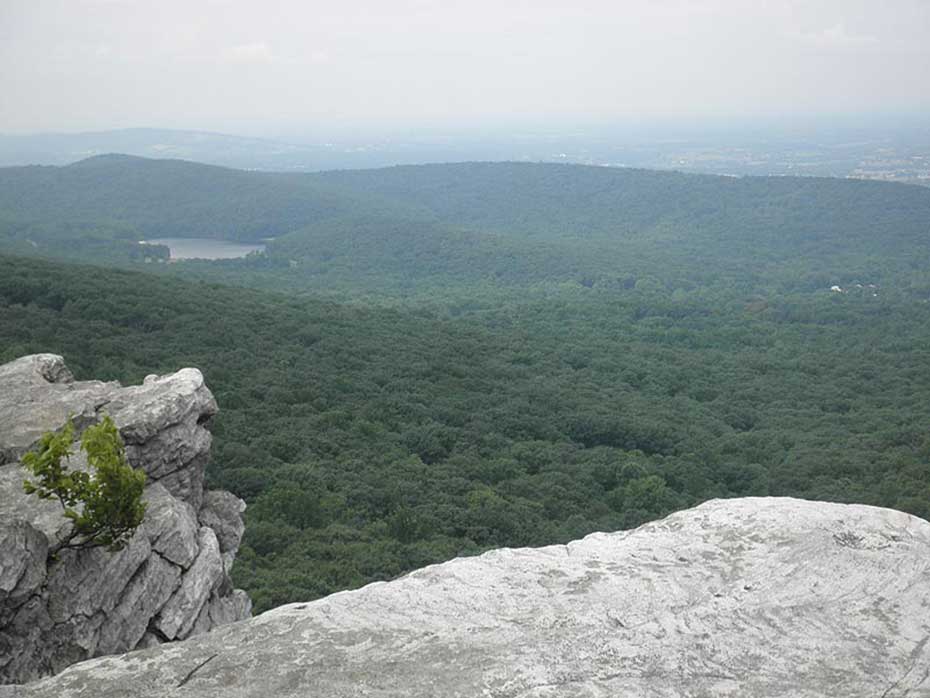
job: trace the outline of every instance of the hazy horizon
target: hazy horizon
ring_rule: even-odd
[[[281,0],[259,6],[239,0],[168,1],[156,4],[131,0],[7,0],[0,9],[0,133],[79,132],[142,127],[198,130],[287,140],[322,135],[520,128],[567,128],[595,124],[721,124],[732,120],[792,123],[838,115],[884,118],[930,113],[930,2],[901,0],[890,3],[775,0],[748,5],[734,0],[634,0],[620,4],[600,1],[495,3],[479,0],[465,4],[424,0],[401,0],[390,5],[364,0],[339,5]]]
[[[343,141],[402,138],[409,135],[432,137],[506,136],[558,134],[562,136],[600,134],[629,135],[633,140],[643,136],[651,138],[684,138],[722,135],[743,136],[748,134],[785,135],[868,132],[930,131],[930,106],[925,110],[818,112],[804,115],[771,113],[762,115],[733,114],[619,117],[509,118],[489,118],[467,122],[448,121],[420,122],[415,121],[378,123],[374,122],[321,124],[310,122],[247,121],[225,124],[219,121],[215,126],[169,125],[141,121],[130,125],[93,128],[74,127],[23,129],[0,129],[0,137],[72,136],[138,132],[188,132],[260,140],[301,143],[318,143],[329,138]]]

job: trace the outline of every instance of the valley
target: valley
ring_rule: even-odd
[[[750,180],[634,172],[602,174],[585,168],[474,165],[335,174],[287,182],[270,200],[296,192],[289,206],[264,207],[268,189],[242,189],[255,202],[253,239],[275,230],[265,253],[245,259],[148,264],[114,256],[108,269],[14,256],[0,257],[0,362],[39,351],[62,353],[78,377],[140,382],[149,373],[199,366],[220,403],[209,482],[248,501],[246,534],[233,573],[235,583],[248,591],[258,611],[393,577],[428,564],[497,547],[562,543],[593,531],[625,529],[715,497],[780,495],[880,505],[930,517],[930,406],[927,231],[930,191],[916,187],[826,180]],[[146,181],[110,226],[146,231],[198,206],[218,221],[234,213],[191,188],[174,192],[170,216],[144,195],[154,184]],[[13,208],[5,209],[56,236],[61,208]],[[880,286],[881,294],[857,292],[858,278]],[[221,169],[216,175],[232,182],[247,175]],[[117,209],[99,204],[95,215],[113,216]],[[554,187],[576,187],[559,202]],[[110,191],[96,182],[101,203]],[[605,180],[616,188],[598,195]]]
[[[773,495],[878,505],[930,517],[930,357],[929,190],[904,185],[837,180],[724,178],[550,165],[473,164],[279,177],[176,163],[106,158],[58,170],[1,170],[0,212],[6,256],[0,257],[0,362],[35,352],[61,353],[79,377],[139,382],[150,373],[199,366],[220,404],[208,482],[247,500],[246,533],[232,576],[260,611],[395,577],[425,565],[498,547],[563,543],[594,531],[627,529],[715,497]],[[148,264],[107,244],[110,256],[94,256],[90,239],[134,240],[198,229],[226,232],[221,244],[272,237],[263,253],[245,258]],[[9,198],[20,177],[46,179],[45,199]],[[45,234],[43,247],[12,257],[20,225]],[[94,267],[60,261],[77,248],[72,260],[95,261]]]

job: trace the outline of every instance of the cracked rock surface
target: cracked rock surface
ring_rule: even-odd
[[[203,492],[204,468],[208,460],[211,438],[204,425],[217,411],[217,405],[199,370],[188,368],[166,376],[148,376],[141,386],[123,387],[114,382],[76,382],[59,355],[31,355],[0,366],[0,683],[21,683],[58,672],[75,662],[187,637],[250,616],[250,603],[244,592],[233,590],[227,574],[241,538],[244,504],[230,493]],[[58,503],[24,495],[22,484],[27,474],[18,461],[46,431],[61,429],[70,414],[79,433],[107,413],[120,429],[130,464],[147,472],[146,518],[126,548],[114,554],[98,549],[62,552],[57,561],[50,561],[46,553],[69,530]],[[76,443],[69,466],[76,469],[87,468]]]
[[[38,698],[190,696],[232,698],[276,696],[475,698],[611,697],[895,698],[930,695],[930,523],[899,512],[867,506],[832,504],[783,498],[714,500],[628,532],[595,534],[569,544],[536,549],[504,549],[428,567],[391,582],[378,583],[309,603],[286,606],[187,640],[81,663],[50,679],[0,692],[1,698]]]

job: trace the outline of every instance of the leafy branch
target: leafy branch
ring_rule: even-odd
[[[23,464],[37,479],[24,481],[24,491],[44,499],[55,499],[60,503],[64,516],[71,521],[71,529],[66,537],[49,551],[52,558],[63,549],[84,549],[94,547],[105,547],[112,552],[120,550],[127,544],[144,517],[146,505],[142,500],[146,473],[135,469],[128,463],[120,436],[111,418],[107,415],[102,422],[86,429],[82,435],[80,449],[85,452],[91,472],[70,470],[65,463],[73,453],[74,428],[71,418],[60,432],[48,432],[42,436],[36,449],[22,457]]]

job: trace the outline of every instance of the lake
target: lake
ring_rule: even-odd
[[[243,257],[252,252],[265,250],[265,244],[250,244],[221,240],[197,238],[163,238],[143,241],[143,243],[163,245],[169,247],[171,259],[179,260],[186,259],[226,259]]]

